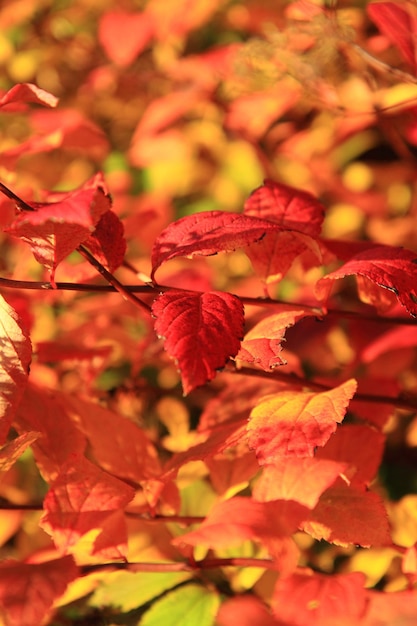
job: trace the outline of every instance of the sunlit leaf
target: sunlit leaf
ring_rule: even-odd
[[[103,180],[101,175],[97,175],[77,190],[63,195],[59,200],[46,203],[32,203],[34,211],[22,214],[7,228],[6,232],[18,237],[29,244],[36,259],[50,271],[51,280],[53,283],[56,268],[58,264],[88,238],[94,230],[102,215],[110,209],[110,200]]]
[[[63,595],[68,584],[80,574],[71,555],[57,559],[40,563],[21,563],[9,560],[3,561],[0,565],[0,614],[4,618],[6,626],[27,626],[42,625],[47,623],[51,614],[54,601]]]
[[[365,577],[362,573],[356,572],[352,573],[328,576],[316,573],[310,575],[296,574],[278,581],[275,587],[272,600],[272,608],[276,617],[295,626],[332,626],[337,623],[341,626],[347,626],[353,623],[359,623],[366,611],[366,591],[364,587]]]
[[[164,293],[155,300],[152,306],[152,312],[156,319],[155,329],[159,337],[163,337],[166,351],[178,364],[185,394],[214,378],[218,369],[223,367],[229,359],[237,354],[243,333],[244,316],[242,303],[237,297],[227,293],[217,292],[200,293],[173,290]]]
[[[348,405],[356,390],[356,381],[352,379],[333,389],[319,393],[299,391],[284,391],[266,397],[252,410],[248,427],[248,436],[249,446],[254,449],[261,465],[273,462],[275,458],[296,456],[312,456],[316,447],[324,445],[335,431],[337,426],[343,419]]]
[[[52,483],[44,502],[44,513],[40,523],[43,529],[51,535],[57,547],[63,554],[75,547],[85,534],[98,530],[91,553],[110,559],[125,558],[127,549],[127,532],[123,515],[123,509],[134,496],[134,489],[103,471],[86,459],[73,457],[62,469],[59,475]]]
[[[217,592],[199,585],[193,584],[189,584],[169,592],[155,602],[140,620],[140,626],[160,626],[162,623],[165,626],[176,626],[180,623],[183,626],[214,626],[215,622],[215,618],[220,604],[220,598]]]
[[[15,413],[24,392],[27,382],[32,353],[30,338],[22,326],[17,314],[11,306],[0,296],[0,343],[1,347],[0,358],[0,443],[4,442]]]

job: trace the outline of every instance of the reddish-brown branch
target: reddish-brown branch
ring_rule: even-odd
[[[313,312],[318,318],[333,317],[344,319],[352,319],[360,321],[370,321],[383,324],[404,325],[417,325],[417,320],[412,317],[384,317],[369,313],[328,308],[324,309],[302,303],[297,303],[269,298],[242,297],[237,295],[244,304],[262,307],[267,306],[277,306],[284,305]],[[42,281],[24,281],[0,277],[0,286],[13,289],[34,290],[75,291],[96,293],[115,292],[121,291],[113,284],[105,285],[59,282],[53,287],[50,282]],[[159,284],[154,286],[150,284],[140,285],[123,285],[113,277],[122,288],[124,294],[128,292],[132,294],[138,293],[147,294],[157,294],[173,288]],[[174,289],[181,290],[180,286]]]
[[[100,263],[84,245],[80,245],[77,250],[103,277],[109,284],[113,286],[115,290],[121,294],[123,298],[130,302],[136,306],[145,310],[149,313],[150,311],[150,306],[138,298],[117,279]]]
[[[237,368],[231,361],[227,367],[227,371],[239,375],[265,378],[280,381],[292,386],[297,386],[301,388],[306,388],[317,391],[328,391],[334,387],[324,384],[317,381],[307,379],[294,374],[288,374],[275,370],[269,372],[248,367]],[[405,398],[380,395],[376,395],[357,392],[354,397],[354,400],[369,403],[386,404],[394,407],[411,411],[417,411],[417,400],[409,399]]]
[[[88,574],[105,569],[118,570],[123,570],[131,572],[146,572],[161,573],[183,571],[189,571],[187,572],[225,567],[253,567],[267,569],[276,569],[276,564],[271,559],[236,557],[229,558],[214,558],[191,562],[157,562],[153,563],[127,562],[103,563],[81,566],[82,574]]]

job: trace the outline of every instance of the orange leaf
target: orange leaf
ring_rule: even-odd
[[[297,529],[300,523],[308,517],[309,513],[308,509],[298,503],[290,501],[256,502],[250,498],[242,497],[235,497],[216,504],[198,529],[187,533],[173,540],[174,545],[183,543],[196,546],[202,545],[214,549],[228,548],[248,540],[257,540],[263,543],[268,549],[273,557],[282,547],[282,539],[290,537]]]
[[[75,456],[63,466],[59,475],[52,483],[44,501],[44,512],[40,524],[45,531],[50,534],[57,548],[63,553],[74,548],[83,535],[94,530],[99,532],[92,549],[92,553],[107,558],[119,559],[125,557],[127,549],[127,531],[122,511],[134,496],[134,489],[123,482],[101,470],[85,458]]]
[[[28,334],[22,328],[18,315],[10,305],[0,295],[0,341],[1,347],[0,370],[0,443],[5,441],[12,421],[17,408],[25,390],[32,353],[31,343]]]
[[[110,11],[102,15],[99,24],[98,38],[106,53],[109,59],[121,67],[128,67],[144,49],[151,40],[153,33],[153,21],[148,13],[132,13],[118,10],[116,11]]]
[[[270,613],[267,608],[256,596],[250,595],[240,595],[229,599],[222,603],[216,618],[216,623],[220,626],[252,626],[280,626],[280,624]]]
[[[330,487],[345,469],[348,465],[341,462],[321,460],[314,458],[294,458],[280,457],[275,460],[273,464],[264,466],[262,473],[254,488],[253,496],[257,501],[284,500],[293,500],[311,509],[315,507],[320,497],[325,490]]]
[[[12,111],[10,112],[25,110],[27,103],[32,103],[41,104],[50,107],[54,107],[58,105],[58,100],[55,96],[31,83],[22,83],[14,86],[0,97],[0,107],[5,111]]]
[[[350,626],[359,622],[366,609],[366,591],[364,587],[365,577],[363,573],[356,572],[347,574],[328,576],[316,573],[312,575],[294,574],[289,577],[278,580],[272,597],[272,608],[275,615],[292,626]]]
[[[322,496],[318,504],[311,514],[311,519],[302,524],[303,530],[318,540],[323,540],[337,545],[346,546],[353,544],[365,547],[391,545],[392,541],[390,535],[388,520],[383,501],[377,493],[362,491],[343,484],[329,488]]]
[[[51,614],[54,601],[62,596],[70,582],[78,577],[78,571],[72,556],[65,557],[46,562],[33,564],[10,561],[5,561],[0,564],[0,613],[4,619],[6,626],[40,626],[47,623]]]
[[[287,328],[303,317],[311,314],[310,312],[299,309],[294,309],[289,306],[281,305],[278,313],[270,315],[259,322],[246,334],[241,344],[240,350],[235,359],[253,363],[267,371],[285,363],[285,361],[279,355],[282,349],[281,344]]]
[[[276,458],[282,456],[313,456],[315,448],[325,444],[343,418],[350,400],[354,395],[357,383],[352,379],[335,388],[321,393],[290,391],[284,391],[266,397],[252,410],[248,427],[248,438],[249,446],[254,449],[260,464],[273,463]]]
[[[31,431],[40,432],[41,436],[33,442],[32,447],[37,464],[44,478],[48,482],[55,479],[61,468],[73,455],[83,454],[87,444],[86,439],[75,426],[70,418],[67,404],[60,394],[53,394],[44,389],[37,388],[33,385],[29,385],[22,399],[14,424],[17,431],[24,433]]]
[[[345,424],[340,428],[338,428],[335,434],[324,447],[318,450],[316,455],[318,459],[323,459],[336,461],[340,463],[344,463],[346,467],[344,474],[349,481],[350,485],[354,485],[359,487],[368,486],[375,477],[382,460],[384,450],[385,436],[375,429],[365,425],[351,424]]]
[[[123,479],[138,483],[142,480],[153,478],[160,473],[160,463],[154,446],[143,430],[130,420],[99,405],[73,396],[62,396],[62,400],[66,405],[73,421],[81,432],[88,438],[92,454],[98,465],[108,472]]]

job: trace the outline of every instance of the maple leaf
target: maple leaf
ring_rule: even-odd
[[[417,60],[415,40],[415,36],[417,29],[417,19],[413,12],[407,10],[407,4],[401,5],[394,2],[378,2],[368,4],[366,8],[367,13],[380,30],[398,49],[401,53],[404,59],[410,64],[414,71],[416,71],[417,65]]]
[[[35,103],[50,107],[54,107],[58,105],[58,100],[55,96],[31,83],[21,83],[14,86],[0,97],[0,108],[4,111],[13,112],[25,110],[27,103]]]
[[[117,10],[119,11],[110,11],[102,15],[99,23],[98,36],[99,42],[103,47],[109,59],[121,67],[128,67],[134,60],[145,48],[150,41],[153,35],[153,20],[147,12],[135,13]]]
[[[392,543],[387,516],[383,501],[378,494],[349,487],[345,484],[341,483],[330,488],[322,495],[309,520],[302,523],[303,530],[318,540],[325,540],[330,543],[346,547],[351,544],[358,545],[363,547],[391,545]]]
[[[0,295],[0,344],[1,348],[0,359],[0,443],[4,442],[6,438],[15,413],[22,397],[27,384],[29,368],[32,354],[31,342],[27,332],[23,329],[17,314],[11,306]]]
[[[293,626],[333,626],[337,624],[341,626],[359,623],[366,611],[367,599],[364,574],[357,572],[345,574],[335,574],[331,576],[317,573],[306,575],[299,573],[295,573],[288,577],[279,579],[275,586],[272,599],[272,610],[276,617]]]
[[[244,215],[265,219],[277,224],[281,228],[274,230],[270,229],[262,240],[246,247],[245,251],[252,263],[256,272],[268,283],[275,282],[281,279],[287,271],[296,257],[310,248],[317,257],[322,258],[316,240],[320,233],[324,215],[324,208],[316,198],[309,193],[267,179],[263,185],[254,191],[245,203]]]
[[[255,217],[220,211],[207,211],[184,217],[170,224],[160,235],[154,243],[151,257],[152,261],[152,279],[161,264],[171,259],[181,256],[191,258],[196,255],[209,256],[225,251],[232,251],[262,239],[269,230],[277,230],[278,226],[272,222]]]
[[[46,203],[33,203],[34,211],[21,214],[5,231],[17,237],[29,244],[36,259],[50,271],[50,280],[54,285],[54,276],[57,265],[91,235],[99,221],[100,217],[110,209],[110,200],[101,174],[98,174],[76,190],[65,194],[60,194],[59,200]]]
[[[68,555],[57,559],[40,563],[21,563],[7,560],[0,563],[0,614],[4,620],[5,626],[27,626],[42,625],[48,622],[53,609],[53,603],[63,595],[69,583],[78,577],[79,573],[72,556]]]
[[[414,252],[401,248],[383,245],[369,244],[358,245],[358,243],[332,241],[326,240],[325,245],[339,258],[349,258],[339,269],[328,274],[317,282],[316,291],[319,298],[327,298],[330,291],[332,281],[351,275],[365,278],[382,288],[393,292],[399,301],[411,315],[417,316],[417,258]],[[366,292],[362,290],[360,294],[365,302],[378,306],[381,302],[385,304],[383,297],[380,297],[377,289],[372,290],[368,288]]]
[[[155,330],[159,336],[165,339],[164,346],[169,355],[177,361],[181,376],[184,392],[186,394],[196,387],[204,384],[214,378],[217,369],[222,368],[230,358],[236,356],[243,333],[244,315],[243,306],[239,298],[228,293],[218,292],[196,293],[174,290],[160,295],[152,304],[152,312],[155,317]]]
[[[51,483],[50,488],[44,500],[44,513],[40,522],[42,528],[51,535],[56,546],[63,554],[77,548],[77,544],[88,533],[95,531],[97,536],[91,549],[91,554],[111,559],[125,558],[127,549],[127,532],[123,514],[123,510],[134,496],[134,489],[116,478],[108,474],[86,459],[74,456],[62,468],[56,479]]]
[[[256,501],[284,500],[293,500],[311,509],[316,506],[322,493],[333,484],[349,465],[346,463],[309,457],[303,458],[294,458],[282,457],[274,460],[274,464],[267,464],[263,466],[262,472],[253,489],[253,496]]]
[[[255,450],[260,465],[273,462],[275,458],[282,456],[313,456],[316,447],[324,445],[343,419],[347,407],[356,390],[357,385],[355,380],[351,379],[331,390],[319,393],[299,391],[282,391],[262,399],[252,411],[248,427],[248,440],[250,448]]]
[[[245,336],[241,344],[241,347],[236,357],[237,361],[241,360],[255,364],[267,371],[286,363],[279,355],[282,349],[281,342],[284,337],[286,329],[290,326],[294,325],[296,321],[308,315],[311,315],[311,312],[282,305],[277,313],[268,316],[256,324]]]
[[[173,540],[174,545],[186,544],[196,546],[202,545],[214,549],[228,548],[247,540],[261,541],[267,548],[272,556],[279,557],[282,549],[282,540],[289,538],[292,533],[296,531],[301,522],[309,517],[309,510],[298,503],[291,501],[256,502],[250,498],[242,497],[235,497],[216,504],[197,530],[191,531]]]

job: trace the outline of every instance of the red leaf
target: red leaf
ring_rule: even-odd
[[[72,556],[65,557],[42,563],[19,563],[12,561],[6,561],[0,564],[0,613],[4,620],[5,626],[40,626],[47,623],[52,612],[54,602],[63,595],[69,583],[78,577],[79,573]]]
[[[360,626],[415,626],[417,611],[417,596],[416,589],[415,588],[395,592],[395,591],[383,593],[379,591],[368,590],[368,594],[369,608],[365,619],[360,624]]]
[[[332,626],[359,623],[366,610],[366,601],[365,578],[364,574],[357,572],[346,574],[334,574],[330,576],[317,573],[310,575],[294,574],[287,578],[281,578],[276,584],[272,600],[272,608],[275,615],[292,626]]]
[[[356,381],[352,379],[335,388],[321,393],[290,391],[283,391],[266,397],[252,410],[248,430],[248,440],[250,448],[255,450],[258,460],[261,465],[274,462],[277,457],[306,456],[313,456],[316,447],[324,445],[343,419],[348,405],[356,390]]]
[[[412,67],[415,72],[416,69],[416,49],[415,40],[417,29],[417,21],[415,15],[409,12],[397,3],[393,2],[378,2],[368,4],[366,8],[367,13],[383,34],[387,36],[392,43],[397,46],[403,57]]]
[[[150,0],[146,6],[146,11],[153,19],[155,24],[156,34],[159,40],[164,41],[171,37],[182,37],[192,30],[205,24],[221,2],[220,0],[177,0],[174,2],[168,2],[165,0]]]
[[[360,487],[368,486],[375,477],[382,460],[384,450],[385,436],[380,432],[366,425],[350,424],[343,424],[330,439],[325,446],[317,451],[316,455],[317,459],[322,459],[331,460],[346,464],[346,469],[344,473],[350,484]]]
[[[99,24],[98,36],[100,44],[102,45],[109,59],[121,67],[128,67],[135,59],[145,48],[150,41],[153,35],[153,21],[147,13],[132,13],[118,10],[106,12],[101,18]]]
[[[318,297],[323,298],[327,297],[331,288],[331,282],[349,275],[353,275],[365,277],[380,287],[392,291],[400,302],[412,316],[417,316],[417,258],[414,252],[401,248],[371,244],[359,252],[357,244],[353,243],[351,247],[353,254],[340,268],[319,280],[316,286]],[[343,242],[332,242],[326,241],[326,246],[340,258],[348,257],[350,244]],[[367,302],[378,305],[378,291],[368,293]]]
[[[346,463],[327,460],[321,460],[314,458],[277,458],[273,464],[264,466],[260,477],[254,486],[253,495],[254,499],[258,501],[285,500],[293,500],[311,509],[315,507],[322,493],[329,488],[347,467]]]
[[[155,329],[159,336],[165,338],[165,348],[169,355],[177,361],[182,380],[185,395],[196,387],[204,384],[214,378],[217,370],[225,365],[230,357],[234,357],[238,352],[243,331],[244,317],[243,306],[239,298],[230,294],[221,292],[193,293],[173,290],[159,296],[152,305],[152,312],[156,318]]]
[[[27,432],[7,443],[0,448],[0,472],[5,472],[9,470],[28,447],[33,444],[40,435],[38,432]]]
[[[44,512],[40,524],[45,531],[50,534],[57,548],[63,553],[75,548],[85,534],[95,530],[99,533],[90,552],[103,558],[116,559],[125,558],[127,549],[127,534],[123,511],[134,495],[134,489],[123,482],[101,470],[87,459],[75,456],[63,466],[59,475],[52,483],[44,501]]]
[[[190,258],[196,255],[208,256],[224,251],[231,251],[262,239],[269,230],[277,230],[278,226],[272,222],[254,217],[220,211],[207,211],[184,217],[170,224],[161,234],[155,242],[152,252],[152,278],[154,278],[156,270],[166,261],[180,256]]]
[[[226,387],[215,396],[207,402],[200,417],[200,421],[197,429],[202,432],[212,428],[216,425],[228,421],[247,421],[254,406],[261,398],[269,394],[276,393],[287,387],[287,385],[277,381],[254,378],[250,378],[233,374]]]
[[[41,104],[50,107],[54,107],[58,105],[58,100],[55,96],[31,83],[22,83],[14,86],[0,97],[0,106],[3,110],[11,112],[25,110],[27,103],[32,103]]]
[[[64,194],[60,194],[60,200],[51,202],[33,204],[35,211],[22,213],[5,231],[20,238],[29,244],[36,259],[49,269],[51,282],[53,282],[56,268],[59,263],[89,237],[103,214],[110,209],[110,200],[102,177],[99,173],[77,190]]]
[[[233,132],[238,132],[246,138],[252,141],[258,141],[270,127],[272,123],[278,119],[292,107],[293,107],[300,97],[300,90],[298,85],[293,82],[287,81],[279,81],[279,85],[269,90],[258,92],[243,95],[233,101],[229,107],[225,122],[225,126]]]
[[[32,385],[28,385],[19,407],[14,424],[17,431],[23,434],[30,431],[40,432],[41,436],[32,445],[33,452],[38,466],[45,480],[50,481],[56,478],[62,466],[75,455],[83,454],[87,444],[86,439],[77,429],[70,418],[68,404],[60,394],[53,394],[44,389],[39,389]]]
[[[257,540],[262,542],[274,557],[276,548],[280,549],[282,539],[290,537],[297,529],[299,525],[309,514],[308,509],[298,503],[290,501],[257,502],[245,497],[235,497],[216,504],[198,529],[187,533],[173,540],[174,545],[185,543],[189,545],[198,546],[202,545],[214,549],[228,548],[248,540]]]
[[[351,544],[359,545],[363,547],[391,545],[392,544],[387,516],[383,501],[377,493],[362,491],[342,484],[330,488],[322,495],[318,504],[311,514],[311,518],[302,525],[302,529],[316,539],[342,546],[347,546]]]
[[[271,615],[266,606],[254,595],[241,595],[230,598],[221,604],[216,620],[218,626],[250,626],[280,626],[281,622],[279,622]]]
[[[31,343],[28,334],[22,328],[18,316],[12,307],[0,296],[0,342],[1,346],[0,367],[0,444],[4,442],[6,438],[17,408],[23,395],[27,382],[32,353]]]
[[[101,263],[108,268],[110,272],[114,272],[123,262],[126,251],[126,243],[123,225],[117,215],[112,211],[108,209],[100,218],[93,233],[84,243]]]
[[[297,320],[312,313],[299,309],[295,309],[290,306],[281,305],[278,313],[268,316],[255,325],[245,336],[236,359],[256,364],[263,369],[267,371],[285,363],[285,361],[279,355],[282,349],[281,344],[285,334],[285,330],[290,326],[294,325]]]
[[[317,199],[309,193],[281,184],[266,180],[263,186],[254,191],[245,204],[244,215],[270,220],[279,226],[279,230],[269,230],[261,241],[248,246],[245,250],[251,260],[256,272],[268,282],[280,280],[287,271],[296,257],[309,248],[320,258],[320,251],[315,241],[320,233],[324,215],[324,209]]]
[[[91,452],[98,465],[108,472],[123,479],[137,483],[144,480],[156,477],[160,472],[160,463],[154,446],[147,436],[145,432],[129,419],[114,412],[98,404],[86,401],[73,395],[61,397],[71,413],[72,419],[89,441]]]
[[[70,151],[81,152],[83,157],[88,157],[101,162],[107,154],[109,146],[106,138],[102,130],[92,122],[84,117],[79,111],[73,110],[61,110],[54,111],[36,111],[31,114],[31,119],[33,131],[38,132],[22,143],[1,152],[0,162],[9,169],[14,169],[19,158],[32,154],[55,151],[60,148]]]
[[[294,230],[316,238],[320,233],[324,215],[324,207],[312,194],[286,185],[269,180],[265,180],[264,184],[253,192],[245,203],[244,215],[270,220],[286,230]]]

